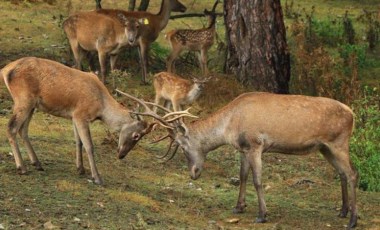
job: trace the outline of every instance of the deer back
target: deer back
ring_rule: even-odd
[[[116,101],[114,101],[106,88],[100,81],[97,76],[91,73],[87,73],[70,68],[56,62],[45,59],[30,57],[26,57],[13,62],[5,67],[2,71],[7,87],[16,103],[30,103],[42,111],[58,116],[68,118],[72,118],[75,112],[77,116],[84,117],[90,121],[94,120],[102,116],[105,102],[115,105]]]

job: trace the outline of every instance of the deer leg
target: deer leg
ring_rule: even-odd
[[[95,54],[92,52],[88,51],[86,54],[87,59],[89,64],[90,70],[91,71],[95,73],[96,73],[97,69],[96,71],[95,59],[94,61],[95,58]]]
[[[73,121],[79,135],[79,136],[88,155],[89,162],[91,170],[92,177],[93,179],[95,184],[99,184],[99,185],[103,184],[103,182],[99,174],[95,163],[94,156],[93,144],[92,141],[88,122],[83,121],[80,119],[75,119],[74,117]]]
[[[139,54],[142,67],[142,84],[147,84],[147,78],[146,80],[147,75],[148,61],[148,45],[146,44],[140,44],[139,49]]]
[[[13,114],[8,123],[7,131],[7,135],[15,160],[17,170],[19,174],[24,174],[28,171],[27,170],[24,164],[20,151],[17,141],[16,136],[19,131],[24,124],[29,118],[33,109],[34,108],[30,105],[18,105],[17,101],[15,101],[14,109],[13,110]]]
[[[39,161],[37,156],[30,142],[28,135],[28,129],[30,121],[33,115],[34,109],[32,109],[24,122],[21,127],[18,133],[22,139],[24,144],[25,144],[29,158],[30,158],[32,164],[37,170],[42,171],[44,170],[41,165],[40,161]]]
[[[158,105],[160,104],[160,101],[161,97],[157,94],[156,93],[154,103]],[[156,112],[157,114],[157,111],[158,109],[155,105],[153,110],[155,114]]]
[[[102,81],[105,85],[106,69],[106,54],[107,53],[98,51],[98,56],[100,65],[101,73]]]
[[[175,73],[175,59],[179,56],[182,51],[181,49],[174,49],[173,47],[173,49],[169,56],[168,56],[166,61],[167,69],[168,72]]]
[[[262,177],[262,162],[261,158],[262,152],[262,146],[259,146],[258,148],[247,153],[248,155],[247,157],[251,168],[253,173],[253,181],[257,194],[259,206],[259,212],[258,216],[256,220],[257,223],[265,223],[266,221],[266,213],[267,211],[265,202],[264,198],[264,194],[261,181]]]
[[[349,158],[349,145],[347,140],[343,147],[326,146],[321,149],[321,152],[328,161],[338,171],[340,178],[341,182],[342,196],[342,208],[339,217],[346,217],[348,213],[350,205],[351,207],[351,215],[349,224],[349,228],[354,228],[357,223],[357,218],[356,195],[356,190],[358,178],[358,174]],[[348,190],[347,186],[349,182],[351,194],[351,203],[349,206],[349,199]]]
[[[80,46],[79,45],[78,41],[69,39],[70,45],[74,56],[75,62],[75,68],[82,70],[82,66],[81,64],[83,56],[83,53]]]
[[[241,153],[241,158],[240,177],[240,185],[239,196],[236,207],[233,209],[233,213],[243,213],[246,206],[245,200],[246,194],[246,186],[248,177],[249,169],[249,163],[247,159],[246,158],[245,154]]]
[[[202,49],[201,51],[200,58],[200,64],[203,75],[206,76],[208,75],[207,60],[207,51],[206,49]]]
[[[78,131],[75,125],[76,124],[73,124],[74,134],[75,139],[76,143],[76,165],[78,173],[81,175],[85,174],[85,169],[83,163],[83,153],[82,155],[83,148],[83,144],[78,133]]]

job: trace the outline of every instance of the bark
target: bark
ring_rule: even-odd
[[[259,91],[265,91],[279,93],[289,93],[288,84],[290,77],[290,57],[287,46],[286,39],[286,34],[280,0],[252,0],[248,1],[244,0],[224,0],[224,6],[227,42],[227,53],[225,69],[227,73],[234,73],[239,81],[250,88]]]

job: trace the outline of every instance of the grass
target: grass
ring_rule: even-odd
[[[318,154],[299,157],[276,154],[268,154],[263,157],[263,180],[270,221],[264,224],[253,223],[258,211],[256,194],[250,177],[247,193],[247,209],[245,213],[237,215],[231,212],[237,201],[238,187],[230,181],[239,175],[239,153],[227,146],[209,153],[202,176],[199,180],[193,181],[189,178],[185,156],[179,152],[172,161],[163,164],[153,156],[166,152],[166,144],[150,144],[151,139],[163,133],[159,131],[144,138],[124,160],[118,160],[116,156],[117,145],[101,122],[95,122],[91,128],[94,143],[97,166],[105,182],[105,186],[96,186],[90,180],[88,160],[83,161],[87,170],[85,175],[77,175],[75,164],[75,147],[71,121],[36,112],[30,126],[30,138],[45,171],[37,171],[29,164],[24,147],[20,145],[29,170],[27,175],[17,175],[14,160],[6,136],[6,128],[10,113],[12,102],[4,86],[0,83],[0,149],[0,225],[5,229],[189,229],[343,229],[349,220],[337,218],[340,206],[340,185],[335,170]],[[72,58],[60,27],[60,14],[64,18],[71,12],[94,9],[94,1],[82,2],[75,0],[68,6],[68,1],[59,1],[54,5],[21,1],[19,5],[13,5],[10,1],[0,0],[1,8],[0,67],[17,58],[30,55],[50,58],[58,61],[71,62]],[[191,110],[199,116],[206,116],[245,90],[230,77],[215,72],[215,76],[206,87],[205,92]],[[358,191],[359,222],[358,229],[376,229],[380,224],[379,193]],[[134,65],[126,72],[116,72],[114,76],[117,86],[123,90],[150,101],[155,97],[152,86],[139,86],[138,70]],[[343,1],[342,7],[333,1],[318,1],[318,8],[344,14],[344,8],[357,6],[355,1]],[[171,21],[165,31],[178,27],[200,27],[206,22],[201,19],[191,19]],[[212,6],[213,1],[186,0],[189,12],[199,12]],[[104,0],[103,8],[124,8],[126,1]],[[152,1],[152,11],[157,12],[159,1]],[[304,0],[301,4],[307,7],[315,2]],[[165,47],[166,43],[161,35],[157,42]],[[211,56],[217,60],[217,52],[214,45]],[[217,26],[222,35],[223,24],[221,19]],[[116,98],[129,106],[134,106],[123,98]],[[232,218],[238,218],[238,223],[228,223]],[[213,65],[211,69],[216,70],[221,67]],[[195,67],[191,71],[198,72]]]

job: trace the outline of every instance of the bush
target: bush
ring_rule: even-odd
[[[354,102],[353,106],[356,117],[355,130],[352,139],[351,137],[350,150],[352,159],[360,175],[359,188],[360,188],[366,191],[380,191],[380,117],[379,94],[376,88],[365,87],[364,89],[362,98]]]

